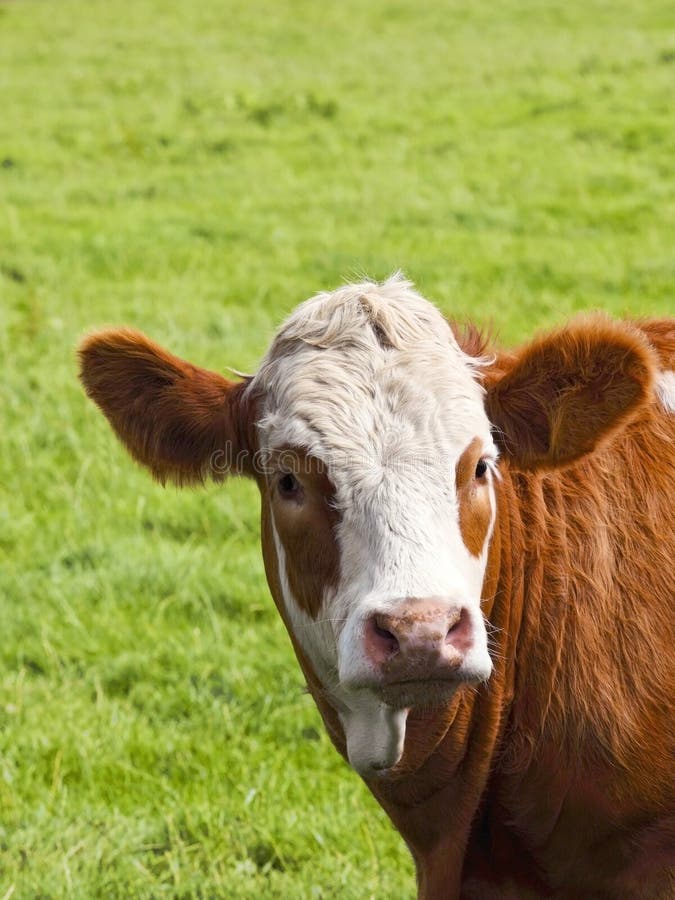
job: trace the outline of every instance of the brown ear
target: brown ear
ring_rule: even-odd
[[[487,377],[486,411],[497,431],[496,438],[506,455],[521,469],[552,468],[568,464],[595,449],[636,416],[640,408],[650,398],[656,369],[655,358],[645,338],[635,327],[599,316],[579,318],[566,327],[534,341],[512,357],[500,360],[492,375]]]
[[[106,416],[118,436],[135,459],[150,469],[155,477],[163,482],[169,479],[181,484],[204,480],[208,476],[221,479],[229,472],[247,473],[251,464],[251,450],[248,439],[250,411],[243,395],[247,382],[230,382],[215,373],[196,367],[174,356],[138,332],[126,329],[98,332],[86,338],[79,347],[80,375],[86,391]]]

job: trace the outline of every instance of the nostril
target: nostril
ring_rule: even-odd
[[[465,622],[466,616],[466,612],[463,608],[453,611],[453,612],[448,624],[446,635],[446,642],[450,642],[455,634],[461,630]]]
[[[474,639],[474,631],[471,616],[469,609],[465,607],[454,611],[451,618],[448,622],[448,627],[445,638],[445,645],[465,655],[471,649]]]
[[[377,618],[375,618],[373,624],[374,632],[381,641],[387,643],[390,652],[394,652],[399,649],[399,643],[395,635],[390,631],[379,623]]]

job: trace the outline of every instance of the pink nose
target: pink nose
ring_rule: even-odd
[[[459,605],[450,605],[439,598],[420,599],[409,598],[393,611],[375,614],[366,622],[365,639],[366,653],[387,680],[398,680],[449,676],[460,667],[473,643],[471,618],[467,609]]]

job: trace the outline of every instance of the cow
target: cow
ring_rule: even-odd
[[[675,319],[616,321],[600,313],[582,315],[512,351],[492,348],[477,328],[450,323],[399,274],[381,283],[350,284],[303,302],[279,329],[256,374],[234,381],[185,362],[131,329],[109,330],[87,336],[80,347],[81,379],[129,452],[158,479],[187,485],[237,474],[256,479],[262,499],[261,539],[267,580],[310,690],[333,743],[365,782],[405,840],[416,863],[419,898],[613,898],[675,898],[675,847],[673,621],[675,538]]]

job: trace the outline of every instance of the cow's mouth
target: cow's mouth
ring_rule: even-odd
[[[387,706],[395,710],[408,709],[435,709],[445,706],[462,686],[475,686],[487,680],[489,670],[475,671],[471,669],[458,668],[452,671],[444,670],[395,678],[369,677],[341,683],[352,694],[360,695],[369,694]]]
[[[433,709],[445,706],[453,697],[458,689],[466,680],[457,677],[441,677],[443,678],[410,679],[378,685],[371,688],[384,703],[395,709]]]

